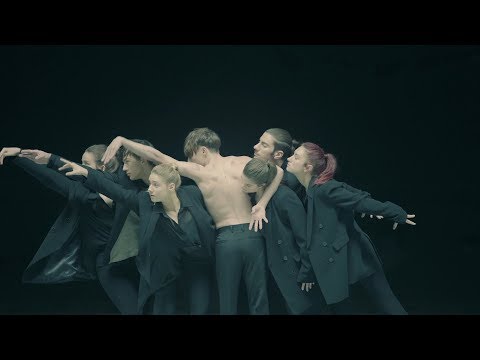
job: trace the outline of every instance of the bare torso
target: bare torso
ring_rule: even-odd
[[[249,223],[251,218],[251,209],[252,207],[249,196],[242,191],[241,175],[244,167],[250,158],[246,157],[237,157],[233,156],[225,157],[220,156],[216,159],[205,166],[205,170],[197,184],[202,193],[207,208],[212,217],[215,222],[217,228],[233,225]]]

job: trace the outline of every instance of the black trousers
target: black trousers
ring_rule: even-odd
[[[212,262],[205,262],[194,260],[196,259],[185,258],[183,272],[179,280],[179,285],[183,289],[188,307],[187,311],[193,315],[203,315],[208,314],[210,310],[214,267]]]
[[[236,225],[223,227],[217,230],[216,249],[215,247],[216,259],[216,273],[219,297],[220,310],[220,314],[237,314],[238,298],[239,290],[242,278],[245,282],[250,314],[261,315],[269,314],[269,305],[267,293],[267,273],[265,243],[264,239],[260,233],[252,231],[248,229],[249,224],[240,224]]]
[[[138,314],[137,306],[139,282],[139,274],[135,262],[135,257],[133,257],[122,261],[104,265],[97,264],[97,277],[105,292],[122,315],[127,315]]]
[[[182,273],[178,278],[156,291],[147,301],[144,307],[143,313],[155,315],[171,315],[178,314],[178,293],[182,293],[186,303],[186,312],[192,315],[203,315],[208,314],[210,308],[213,277],[213,265],[211,262],[201,261],[191,257],[187,257],[183,259],[183,269]]]
[[[387,280],[383,271],[379,270],[368,277],[358,282],[355,286],[359,286],[364,290],[376,313],[395,315],[407,315],[406,311],[394,294]],[[353,305],[352,303],[352,299],[347,299],[339,303],[331,305],[332,309],[335,314],[352,314]],[[353,298],[353,303],[356,301]]]

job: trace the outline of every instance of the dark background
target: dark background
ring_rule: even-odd
[[[378,200],[395,202],[416,215],[417,227],[401,226],[392,232],[390,222],[366,219],[357,220],[379,249],[392,287],[407,310],[413,314],[480,314],[478,211],[477,181],[476,120],[480,118],[480,46],[467,45],[132,45],[43,45],[0,45],[0,145],[42,149],[78,161],[87,146],[97,143],[108,143],[117,135],[146,139],[168,154],[183,160],[183,139],[193,128],[206,126],[216,131],[223,140],[222,155],[252,155],[252,147],[264,131],[271,127],[286,128],[296,139],[316,142],[337,156],[339,165],[338,179],[370,192]],[[21,283],[22,273],[65,204],[65,199],[45,188],[14,166],[1,166],[0,171],[0,314],[68,314],[117,313],[97,283],[75,283],[60,285],[30,285]]]

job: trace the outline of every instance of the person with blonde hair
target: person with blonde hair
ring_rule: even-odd
[[[163,164],[155,166],[150,173],[148,191],[139,193],[124,188],[105,179],[94,171],[68,161],[62,169],[72,169],[65,174],[69,176],[78,175],[86,177],[85,185],[109,195],[114,201],[126,204],[129,208],[139,215],[140,220],[139,229],[139,248],[136,261],[140,276],[138,307],[138,313],[159,315],[176,313],[176,295],[181,275],[185,275],[185,284],[187,288],[190,310],[190,314],[206,314],[209,309],[211,289],[212,252],[215,236],[215,230],[212,219],[205,206],[201,192],[196,186],[181,186],[181,179],[175,164]]]

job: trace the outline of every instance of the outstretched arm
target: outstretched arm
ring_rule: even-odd
[[[327,201],[339,207],[362,213],[366,213],[380,215],[395,222],[393,228],[395,230],[398,224],[402,224],[417,225],[409,219],[416,217],[413,214],[409,215],[399,206],[389,201],[381,202],[371,198],[369,193],[363,192],[353,192],[342,183],[338,183],[338,185],[331,186],[325,185],[327,191],[322,191],[321,194]]]
[[[106,164],[111,160],[122,146],[126,149],[145,159],[146,159],[156,164],[167,163],[174,163],[174,164],[178,161],[169,156],[164,154],[158,150],[150,146],[138,143],[121,136],[118,136],[113,140],[107,148],[103,157],[102,156],[102,161]]]
[[[3,164],[4,158],[12,156],[16,157],[12,162],[17,166],[21,168],[26,172],[36,178],[40,183],[63,196],[72,200],[87,201],[90,191],[81,184],[71,180],[41,164],[36,163],[27,158],[22,158],[20,155],[20,148],[5,148],[0,151],[0,163]]]
[[[156,164],[172,164],[176,166],[181,176],[187,177],[199,183],[205,175],[205,170],[203,166],[193,163],[183,161],[179,161],[169,156],[150,146],[138,143],[120,136],[117,136],[108,147],[102,159],[105,164],[109,162],[113,158],[116,153],[122,146],[126,149],[145,159],[146,159]]]
[[[3,165],[5,157],[14,157],[19,155],[21,151],[21,149],[17,147],[4,147],[0,152],[0,165]]]
[[[123,188],[122,186],[104,178],[101,171],[87,168],[72,162],[66,161],[64,166],[58,170],[70,170],[64,175],[69,176],[82,176],[87,178],[85,185],[100,193],[104,194],[115,201],[123,203],[138,214],[139,212],[139,196],[136,191]]]

